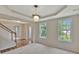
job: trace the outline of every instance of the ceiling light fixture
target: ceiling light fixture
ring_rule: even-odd
[[[17,23],[20,23],[22,21],[16,20]]]
[[[35,11],[36,12],[32,15],[34,22],[38,22],[40,17],[37,13],[37,9],[38,5],[34,5]]]

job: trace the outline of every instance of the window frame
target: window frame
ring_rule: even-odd
[[[45,22],[41,22],[43,23],[39,23],[39,37],[42,39],[46,39],[47,37],[47,23]],[[41,26],[44,26],[40,24],[45,24],[46,28],[46,36],[41,36],[42,30],[41,31]]]
[[[17,25],[14,26],[15,29],[14,29],[16,33],[16,38],[17,40],[20,39],[21,35],[21,26]],[[18,31],[17,32],[17,30],[18,30]]]
[[[57,35],[59,41],[66,42],[71,42],[72,40],[72,36],[73,32],[72,34],[73,30],[73,19],[69,17],[70,18],[66,17],[68,18],[62,18],[57,20]],[[66,20],[69,19],[71,20],[71,24],[70,33],[70,40],[67,40],[59,39],[59,35],[60,37],[58,30],[59,32],[59,26],[58,28],[59,23],[58,23],[60,20],[64,21],[62,20]]]
[[[29,39],[33,38],[32,37],[32,26],[29,26],[29,31],[28,36],[29,34]]]

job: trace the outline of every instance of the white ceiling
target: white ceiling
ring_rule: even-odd
[[[66,5],[68,6],[60,5],[38,5],[37,12],[39,16],[40,14],[40,21],[52,19],[62,17],[68,16],[72,15],[79,14],[79,6],[77,5],[73,6],[75,5]],[[7,17],[11,19],[12,16],[13,17],[15,18],[12,18],[13,20],[16,19],[23,21],[33,21],[32,16],[33,13],[34,15],[34,10],[35,10],[33,5],[10,5],[6,6],[7,5],[4,6],[0,6],[0,15],[5,15],[5,19]]]
[[[41,16],[39,17],[43,17],[43,18],[47,16],[52,15],[56,13],[65,7],[66,6],[60,5],[61,6],[57,5],[51,5],[53,6],[49,5],[42,5],[38,6],[37,10],[36,12],[34,6],[28,5],[18,5],[20,6],[16,5],[10,5],[12,6],[7,6],[8,8],[14,11],[15,11],[20,14],[24,15],[28,17],[32,17],[32,14],[36,13],[35,12],[39,13],[37,14]]]

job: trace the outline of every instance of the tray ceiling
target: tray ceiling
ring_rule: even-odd
[[[38,5],[37,12],[40,17],[40,21],[49,20],[49,19],[60,18],[60,17],[71,16],[71,15],[76,15],[76,14],[79,14],[79,5]],[[32,14],[34,14],[35,11],[34,11],[35,10],[33,5],[2,5],[0,6],[0,15],[2,15],[1,18],[4,15],[5,15],[4,18],[8,18],[9,19],[10,18],[11,19],[12,18],[13,20],[18,19],[22,21],[33,21],[33,19],[32,19]],[[12,16],[10,17],[10,16]],[[9,16],[9,17],[8,17]],[[13,17],[13,18],[12,17]]]
[[[64,9],[66,7],[62,5],[39,5],[37,9],[38,16],[39,14],[41,18],[44,18],[49,16],[54,15],[58,13]],[[7,8],[21,15],[27,16],[28,17],[32,17],[32,13],[33,15],[35,13],[35,9],[33,5],[11,5],[6,7],[9,7]]]

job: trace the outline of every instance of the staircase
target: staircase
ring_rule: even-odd
[[[16,32],[13,31],[1,23],[0,22],[0,27],[5,30],[9,33],[11,34],[11,41],[15,42],[15,45],[17,43],[16,40]],[[8,48],[0,51],[1,52],[12,49],[13,47],[9,48]]]
[[[11,32],[11,40],[16,42],[16,32],[13,31],[1,23],[0,22],[0,27],[9,32],[10,34]]]

